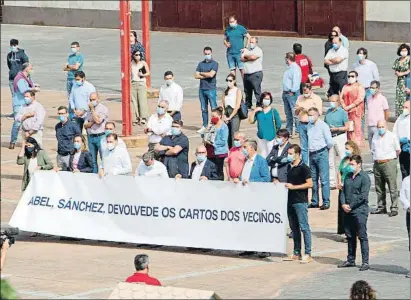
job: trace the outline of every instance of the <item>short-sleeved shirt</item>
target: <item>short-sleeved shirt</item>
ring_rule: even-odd
[[[241,25],[237,24],[237,26],[233,28],[231,27],[227,27],[225,31],[225,37],[228,43],[229,41],[231,45],[231,47],[227,48],[227,53],[230,54],[239,54],[244,47],[244,38],[247,34],[248,33],[245,27]]]
[[[348,122],[348,115],[346,111],[340,107],[338,107],[335,111],[331,108],[327,111],[325,117],[324,122],[328,124],[330,128],[335,127],[343,127],[346,125],[344,124]]]
[[[296,62],[299,66],[301,70],[302,78],[301,76],[301,81],[302,83],[306,83],[308,81],[308,77],[310,73],[311,70],[312,72],[312,64],[311,59],[303,54],[299,54],[295,56],[295,58]]]
[[[196,72],[209,72],[213,70],[217,73],[218,69],[218,63],[214,60],[213,59],[210,61],[206,61],[204,60],[199,63],[197,67]],[[215,76],[211,78],[200,79],[200,89],[205,90],[215,90],[216,88],[216,79],[217,75],[216,73]]]
[[[67,72],[67,78],[70,79],[74,79],[75,77],[75,73],[78,71],[83,71],[83,66],[84,58],[82,54],[80,53],[76,53],[74,54],[70,54],[68,57],[68,64],[71,65],[78,63],[80,64],[79,68],[76,70],[71,70]]]
[[[290,183],[294,185],[301,185],[306,183],[307,179],[311,179],[311,173],[309,168],[301,161],[297,166],[290,165],[287,174],[287,183]],[[308,189],[301,189],[297,190],[288,190],[288,205],[299,203],[308,203]]]
[[[367,101],[368,111],[367,118],[368,116],[368,126],[377,126],[378,121],[383,120],[385,120],[385,116],[384,111],[389,109],[388,101],[387,100],[385,96],[384,96],[380,93],[376,94],[378,95],[368,97]]]
[[[174,136],[170,135],[166,136],[160,141],[160,145],[174,147],[178,145],[183,149],[175,156],[164,156],[164,164],[167,168],[168,172],[171,177],[175,177],[175,175],[180,174],[184,176],[188,176],[189,170],[188,158],[189,146],[189,141],[186,135],[181,134]],[[176,161],[177,170],[173,170],[173,160],[177,160]]]
[[[109,112],[107,107],[100,103],[98,103],[98,104],[95,108],[95,112],[102,120],[103,121],[99,124],[95,123],[89,128],[87,128],[87,133],[90,134],[100,134],[104,132],[105,130],[105,125],[107,121],[109,116]],[[88,122],[93,122],[93,118],[91,110],[90,112],[89,110],[86,114],[85,120]]]
[[[239,178],[241,175],[245,162],[246,158],[242,152],[242,148],[232,147],[229,152],[227,161],[228,165],[228,170],[230,178]]]

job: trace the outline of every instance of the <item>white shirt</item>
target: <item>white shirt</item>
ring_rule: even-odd
[[[410,207],[410,176],[408,176],[403,179],[400,192],[400,200],[403,205],[405,211],[406,210]]]
[[[37,164],[37,157],[33,158],[30,158],[29,166],[28,167],[28,171],[30,175],[30,178],[33,177],[33,173],[35,172],[38,165]]]
[[[172,134],[171,133],[171,129],[173,120],[171,116],[170,115],[166,113],[162,118],[158,118],[158,115],[156,114],[151,115],[148,121],[147,126],[149,128],[153,131],[151,135],[149,137],[149,142],[152,143],[158,143],[161,141],[162,137],[163,134],[168,135]]]
[[[100,168],[103,168],[105,174],[122,175],[126,175],[132,172],[132,166],[130,157],[128,152],[126,148],[116,146],[112,151],[108,150],[104,151],[103,154],[102,165],[101,163]]]
[[[348,59],[349,55],[348,50],[341,45],[339,49],[337,51],[333,48],[330,49],[325,57],[325,60],[332,59],[339,57],[343,59],[340,63],[336,64],[329,65],[330,72],[332,73],[336,73],[342,71],[347,71],[348,69]]]
[[[149,167],[142,161],[141,160],[135,172],[135,176],[156,177],[165,178],[169,178],[166,166],[162,163],[158,161],[154,160],[154,163],[150,166]]]
[[[242,181],[246,180],[249,181],[250,176],[254,161],[255,158],[257,154],[255,154],[252,158],[248,158],[245,162],[241,175],[241,179]]]
[[[174,82],[173,81],[169,87],[165,84],[161,86],[159,94],[159,102],[162,100],[166,100],[169,102],[169,106],[168,110],[171,111],[181,111],[183,103],[183,90],[181,86]]]
[[[377,131],[372,140],[372,150],[374,162],[375,160],[379,160],[394,159],[398,157],[396,151],[401,150],[400,146],[399,141],[396,136],[392,132],[387,130],[383,136],[380,136]]]
[[[229,106],[234,109],[236,107],[237,99],[237,93],[238,89],[239,88],[235,87],[231,89],[229,89],[228,94],[224,96],[224,102],[226,107]]]
[[[204,167],[207,160],[206,158],[204,161],[200,163],[196,162],[196,166],[195,166],[192,174],[191,179],[196,180],[198,181],[200,178]]]
[[[372,81],[376,80],[378,81],[380,80],[379,73],[377,66],[374,62],[367,59],[366,59],[363,65],[359,62],[354,63],[353,66],[354,70],[358,73],[358,82],[366,88],[369,88]]]
[[[262,64],[263,62],[263,51],[257,46],[255,46],[255,48],[251,50],[249,49],[244,50],[243,56],[248,55],[253,55],[258,57],[256,60],[252,61],[248,61],[244,62],[244,70],[245,74],[252,74],[263,70]]]
[[[108,150],[107,147],[106,138],[102,138],[100,144],[102,153],[107,150]],[[118,142],[117,147],[122,147],[126,149],[127,148],[125,143],[123,139],[119,137],[118,138]]]
[[[400,115],[395,122],[394,126],[393,131],[397,138],[399,140],[404,137],[410,139],[410,114],[406,115],[408,116]]]
[[[139,74],[138,76],[139,70],[143,68],[144,64],[143,62],[139,62],[137,63],[134,61],[132,61],[131,64],[131,73],[132,81],[139,82],[146,82],[146,77],[144,77],[140,78]]]

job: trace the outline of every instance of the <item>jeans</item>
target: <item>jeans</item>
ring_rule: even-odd
[[[372,141],[374,134],[378,132],[377,126],[368,126],[368,140],[370,150],[372,146]]]
[[[299,123],[299,136],[303,163],[309,166],[309,157],[308,146],[308,142],[307,125],[305,124]]]
[[[362,264],[369,264],[369,248],[367,232],[367,228],[368,210],[363,212],[352,212],[344,214],[344,222],[345,232],[347,239],[348,253],[347,257],[347,261],[351,262],[355,262],[356,256],[357,241],[357,237],[359,238],[360,242],[362,258]]]
[[[329,168],[329,154],[327,149],[321,152],[317,153],[310,153],[309,156],[311,174],[313,183],[311,204],[316,206],[319,205],[319,189],[318,182],[320,178],[322,193],[322,204],[329,206],[330,204],[330,197]]]
[[[67,78],[66,85],[67,92],[68,94],[68,99],[70,96],[70,94],[73,86],[74,80],[75,79]],[[74,112],[72,108],[71,109],[70,104],[69,102],[67,106],[69,110],[69,116],[71,119],[74,115]]]
[[[227,53],[227,60],[228,66],[230,70],[236,70],[236,68],[241,69],[245,68],[244,67],[244,62],[240,61],[241,53],[235,54],[231,54]]]
[[[15,119],[20,110],[22,106],[18,105],[17,106],[13,106],[13,111],[14,121],[12,126],[10,143],[11,143],[15,144],[17,141],[19,131],[21,127],[21,122],[20,122]]]
[[[176,111],[172,117],[173,119],[173,121],[181,121],[182,118],[181,113],[182,112]]]
[[[13,80],[9,80],[9,86],[12,98],[13,98],[14,94],[14,82]]]
[[[89,135],[88,136],[88,142],[89,152],[91,153],[93,161],[93,172],[96,173],[98,172],[97,156],[97,152],[99,153],[100,157],[101,160],[102,158],[102,153],[101,144],[101,140],[106,136],[104,135],[97,136]]]
[[[261,93],[261,85],[263,78],[263,71],[259,71],[251,74],[245,74],[244,77],[243,81],[245,97],[246,97],[245,101],[248,108],[252,108],[252,99],[253,91],[256,99],[256,106],[260,106],[261,105],[260,101]]]
[[[199,97],[201,106],[203,125],[203,127],[207,127],[208,123],[208,104],[209,102],[212,110],[216,108],[217,106],[217,93],[215,89],[211,90],[209,90],[199,89]]]
[[[294,110],[298,96],[300,95],[299,91],[291,95],[287,92],[283,92],[282,97],[284,104],[284,108],[286,116],[286,128],[290,134],[291,136],[293,132],[294,122],[296,125],[296,133],[298,133],[299,128],[297,128],[298,121],[297,121]]]
[[[308,203],[295,203],[290,205],[289,203],[287,212],[289,221],[290,228],[293,233],[293,238],[294,246],[293,255],[301,255],[301,231],[304,237],[305,253],[307,255],[311,255],[311,232],[310,227],[308,221]]]

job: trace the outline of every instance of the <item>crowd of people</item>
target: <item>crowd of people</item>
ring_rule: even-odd
[[[378,204],[374,214],[387,214],[386,184],[391,197],[390,217],[398,216],[397,157],[404,182],[409,181],[410,163],[410,90],[410,47],[406,44],[400,44],[393,69],[398,79],[395,106],[396,123],[392,132],[387,127],[389,112],[388,102],[382,92],[377,65],[368,59],[368,49],[359,48],[353,66],[349,69],[349,42],[338,27],[333,28],[325,45],[324,65],[330,76],[330,84],[326,96],[330,106],[322,120],[323,100],[314,91],[316,79],[311,59],[302,52],[302,44],[293,44],[293,51],[285,53],[284,60],[287,66],[282,79],[282,97],[287,123],[283,126],[279,113],[273,106],[272,93],[260,90],[263,79],[263,51],[258,45],[258,38],[250,35],[244,26],[238,24],[235,16],[231,16],[224,36],[229,72],[221,102],[217,103],[217,75],[220,66],[213,58],[213,50],[208,46],[203,49],[203,58],[198,64],[194,77],[199,80],[199,98],[201,105],[202,124],[198,132],[204,143],[195,147],[195,161],[189,164],[189,139],[184,133],[182,109],[183,103],[183,88],[175,82],[173,72],[166,70],[155,113],[149,115],[146,79],[151,73],[145,59],[145,51],[135,32],[131,32],[131,100],[135,116],[134,123],[143,127],[148,139],[147,151],[134,172],[136,176],[199,180],[225,180],[245,185],[251,182],[284,183],[288,189],[288,217],[295,250],[286,260],[307,263],[311,261],[311,234],[308,217],[308,208],[330,209],[330,190],[339,189],[339,210],[338,233],[345,233],[348,244],[348,258],[340,267],[355,266],[356,241],[359,236],[362,252],[362,270],[369,270],[367,229],[368,207],[368,196],[371,185],[369,176],[362,168],[363,160],[360,149],[364,149],[365,123],[368,128],[368,142],[374,161],[373,167]],[[78,42],[71,43],[71,50],[63,69],[67,74],[67,106],[60,106],[56,112],[59,121],[55,126],[57,145],[56,165],[52,162],[42,147],[44,126],[46,115],[44,107],[35,99],[40,87],[32,78],[33,67],[23,49],[19,48],[17,40],[11,39],[7,61],[10,71],[10,87],[13,98],[13,124],[9,149],[14,149],[20,129],[24,140],[16,162],[24,166],[23,191],[36,170],[48,170],[95,173],[102,177],[106,175],[128,175],[133,173],[131,159],[124,142],[116,132],[115,123],[111,121],[109,109],[101,102],[95,87],[85,77],[83,56]],[[241,121],[257,124],[256,138],[248,138],[240,129]],[[400,196],[409,217],[409,196]],[[243,82],[245,98],[238,85],[237,68]],[[301,233],[304,239],[305,253],[301,252]],[[298,138],[299,144],[291,143],[291,138]],[[308,198],[308,189],[312,189],[312,198]],[[209,121],[209,102],[212,109]],[[270,253],[259,253],[263,258]]]

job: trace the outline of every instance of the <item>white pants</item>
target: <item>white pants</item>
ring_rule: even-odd
[[[258,149],[257,149],[262,157],[265,158],[268,156],[272,149],[273,148],[275,139],[274,139],[271,141],[269,141],[262,139],[257,138],[257,143]]]
[[[347,141],[347,137],[346,133],[342,134],[334,137],[333,138],[335,144],[334,146],[329,152],[330,181],[330,185],[331,187],[335,187],[337,182],[337,172],[339,172],[339,165],[342,159],[345,155],[345,144]]]
[[[38,130],[37,132],[30,136],[35,139],[41,148],[43,148],[43,142],[42,144],[43,140],[42,141],[43,137],[43,130]],[[26,131],[22,130],[22,138],[25,139],[25,132]]]

